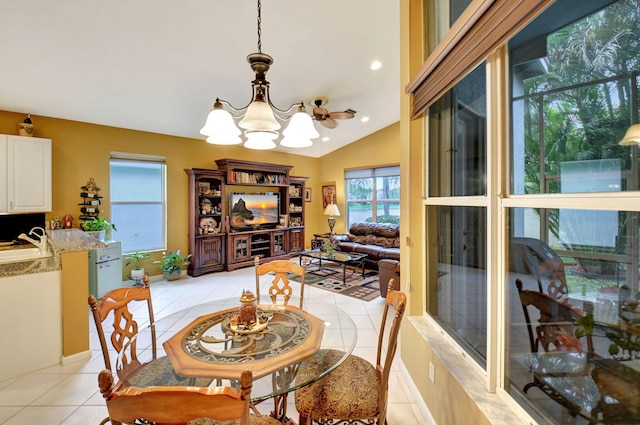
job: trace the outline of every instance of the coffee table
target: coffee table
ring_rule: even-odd
[[[341,264],[343,271],[343,275],[342,284],[346,283],[346,270],[347,266],[353,267],[354,274],[358,268],[362,268],[362,276],[365,277],[365,261],[367,254],[361,253],[336,252],[332,255],[318,249],[314,249],[312,250],[306,250],[299,252],[300,258],[301,264],[303,257],[309,258],[312,263],[314,260],[318,260],[318,270],[322,269],[322,262],[323,260]]]

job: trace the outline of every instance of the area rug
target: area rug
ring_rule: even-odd
[[[317,264],[311,264],[307,266],[307,271],[305,277],[305,284],[365,301],[370,301],[380,296],[378,270],[365,269],[365,274],[364,279],[360,267],[355,273],[352,267],[347,267],[346,273],[347,277],[345,283],[342,282],[343,273],[341,265],[323,261],[322,268],[319,270]],[[289,274],[288,279],[298,281],[299,279],[295,274]]]

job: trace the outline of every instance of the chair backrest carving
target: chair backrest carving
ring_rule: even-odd
[[[104,370],[99,373],[98,382],[100,390],[106,402],[110,419],[116,423],[131,423],[136,420],[143,419],[152,423],[171,425],[194,423],[199,423],[198,418],[209,418],[219,421],[228,421],[241,419],[241,425],[249,425],[250,396],[252,387],[252,373],[249,369],[242,372],[238,389],[229,386],[209,387],[183,386],[172,386],[166,387],[156,386],[144,388],[128,387],[114,381],[113,374],[108,370]]]
[[[112,370],[111,362],[105,329],[105,323],[111,316],[112,320],[112,330],[109,337],[112,347],[115,351],[122,354],[122,362],[116,367],[119,378],[124,379],[141,368],[144,364],[138,359],[137,341],[134,337],[138,334],[140,317],[134,318],[130,308],[133,302],[141,302],[146,304],[148,315],[142,323],[148,321],[151,334],[152,353],[152,361],[157,356],[155,323],[149,285],[145,283],[143,287],[126,287],[118,288],[106,293],[99,302],[93,295],[89,296],[88,301],[96,327],[106,368]]]
[[[301,266],[288,260],[274,260],[260,265],[260,258],[256,256],[255,261],[256,285],[256,292],[257,302],[260,303],[260,288],[261,284],[260,277],[273,272],[274,277],[268,289],[268,293],[272,303],[276,303],[279,297],[283,297],[283,302],[286,306],[293,295],[293,289],[288,278],[288,274],[292,273],[298,276],[300,280],[300,307],[302,307],[304,293],[306,266],[306,262],[304,258]]]
[[[582,346],[582,342],[575,335],[574,330],[576,326],[576,321],[585,317],[587,313],[569,303],[561,301],[553,296],[540,292],[522,289],[523,285],[520,279],[515,279],[528,330],[531,353],[537,353],[539,346],[546,352],[562,349],[568,350],[585,351],[589,354],[593,353],[592,335],[588,333],[585,334],[586,348]],[[533,307],[540,313],[537,326],[531,320],[529,306]]]
[[[397,348],[397,341],[402,319],[404,315],[407,302],[406,294],[397,290],[393,290],[394,284],[393,279],[390,279],[389,288],[383,312],[377,348],[376,368],[380,381],[379,401],[378,399],[380,416],[383,424],[386,416],[388,393],[388,382],[392,364]],[[388,320],[392,320],[391,325],[388,330],[387,349],[383,357],[383,343],[387,329],[386,325]],[[391,311],[393,314],[393,319],[389,318]]]

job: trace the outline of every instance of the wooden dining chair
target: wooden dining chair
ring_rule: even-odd
[[[308,425],[315,421],[322,423],[354,423],[385,425],[386,421],[389,376],[393,359],[396,352],[398,335],[407,300],[406,295],[401,291],[389,290],[384,308],[378,342],[376,364],[372,364],[366,360],[355,355],[351,355],[332,372],[314,383],[296,390],[295,395],[295,406],[300,415],[299,425]],[[322,358],[324,363],[334,363],[344,356],[343,351],[329,350],[319,355],[313,356],[301,363],[297,376],[303,378],[311,373],[317,375],[316,368],[326,368],[318,363],[318,359]],[[387,332],[387,320],[391,311],[395,312],[391,324]],[[387,348],[383,359],[383,340],[388,333]]]
[[[260,265],[260,257],[255,257],[256,292],[257,302],[260,303],[260,290],[261,282],[259,278],[273,272],[273,279],[270,283],[268,293],[272,303],[276,303],[279,297],[283,297],[283,303],[287,305],[294,291],[290,284],[288,277],[288,273],[292,273],[298,276],[300,280],[300,290],[299,294],[300,300],[300,307],[302,308],[304,294],[306,267],[306,261],[303,260],[301,266],[288,260],[274,260]]]
[[[143,287],[123,287],[107,292],[99,302],[93,294],[89,296],[88,301],[95,324],[105,364],[105,368],[109,370],[113,368],[110,352],[122,353],[122,361],[116,365],[116,371],[120,380],[127,380],[133,385],[140,387],[152,386],[161,381],[165,385],[178,385],[187,384],[189,378],[177,376],[167,356],[157,357],[157,348],[155,322],[149,284],[145,283]],[[137,337],[142,320],[148,321],[149,327],[151,350]],[[106,324],[111,320],[111,332],[108,336],[111,346],[107,343]],[[146,314],[137,312],[146,309]],[[146,352],[146,358],[141,353]],[[136,312],[135,318],[132,310]]]
[[[227,386],[209,387],[186,386],[152,387],[142,388],[127,386],[121,382],[115,383],[113,375],[110,370],[104,370],[99,373],[98,384],[104,398],[113,425],[151,423],[158,425],[262,425],[283,425],[281,422],[269,416],[250,413],[250,397],[252,386],[252,373],[249,369],[242,372],[239,383],[239,388]]]

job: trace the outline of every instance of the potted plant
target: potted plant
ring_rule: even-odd
[[[337,249],[337,245],[336,245],[332,242],[330,240],[326,240],[324,245],[324,249],[326,253],[329,257],[333,257],[334,256]]]
[[[144,262],[150,258],[149,254],[145,252],[136,252],[129,255],[125,264],[127,267],[131,265],[133,266],[130,275],[132,280],[137,282],[144,278],[145,272],[143,266]]]
[[[117,230],[115,224],[111,223],[103,217],[97,216],[91,220],[83,221],[82,226],[83,230],[88,231],[99,232],[99,236],[100,240],[104,241],[105,239],[106,231]],[[108,239],[111,239],[110,234]]]
[[[171,251],[167,254],[163,255],[162,259],[155,263],[158,263],[163,272],[165,279],[170,280],[175,280],[180,279],[183,267],[188,266],[190,263],[191,254],[184,256],[181,255],[180,248],[175,252]]]

